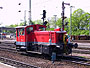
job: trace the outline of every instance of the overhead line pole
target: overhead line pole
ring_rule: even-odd
[[[72,34],[71,35],[72,31],[72,29],[71,31],[72,27],[71,24],[72,26],[72,6],[70,6],[70,37]]]
[[[26,9],[24,12],[24,24],[26,27]]]
[[[31,22],[31,0],[29,0],[29,25],[33,24]]]
[[[70,6],[70,37],[72,34],[72,8],[75,6]]]
[[[3,41],[2,30],[2,26],[1,29],[1,38]],[[0,9],[3,9],[3,7],[0,7]],[[1,24],[0,23],[0,25],[1,25]]]
[[[57,15],[54,15],[55,19],[55,30],[56,28],[56,19]]]

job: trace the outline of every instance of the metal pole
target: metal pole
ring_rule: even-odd
[[[43,19],[43,25],[44,23],[44,17]]]
[[[24,24],[26,27],[26,9],[24,12]]]
[[[0,36],[2,40],[2,26],[0,30],[1,31]],[[1,25],[1,24],[0,23],[0,25]]]
[[[62,29],[61,29],[63,32],[64,28],[64,8],[65,10],[64,4],[64,0],[62,3]]]
[[[1,38],[3,41],[3,38],[2,33],[3,35],[2,30],[2,26],[1,28]]]
[[[70,6],[70,38],[72,34],[71,35],[72,31],[71,28],[72,30],[72,6]]]
[[[75,6],[70,6],[70,33],[69,33],[71,37],[72,33],[72,8]]]
[[[1,39],[3,39],[2,36],[2,26],[1,29]],[[3,7],[0,7],[0,9],[3,9]]]
[[[55,29],[56,27],[56,19],[57,15],[53,15],[55,16]]]
[[[29,25],[31,25],[31,0],[29,0]]]

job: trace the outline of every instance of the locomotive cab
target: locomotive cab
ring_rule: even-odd
[[[26,47],[28,47],[29,44],[30,46],[30,42],[31,44],[34,40],[32,39],[36,36],[34,36],[34,31],[45,31],[46,30],[46,26],[37,24],[37,25],[23,26],[16,27],[16,49],[20,51],[26,51],[26,49],[30,49]]]
[[[16,49],[18,50],[22,48],[23,50],[25,47],[24,48],[25,44],[25,26],[19,26],[21,27],[17,27],[16,30]]]

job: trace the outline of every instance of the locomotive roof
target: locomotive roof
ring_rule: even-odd
[[[19,27],[15,27],[18,28],[24,28],[28,26],[17,26]],[[37,25],[42,26],[44,25],[36,24],[34,26]],[[27,25],[29,26],[33,26],[34,25]]]
[[[67,31],[36,31],[39,32],[52,32],[61,33],[65,33]]]

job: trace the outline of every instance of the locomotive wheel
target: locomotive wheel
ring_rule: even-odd
[[[72,48],[68,47],[66,47],[66,55],[73,53],[72,52]]]

